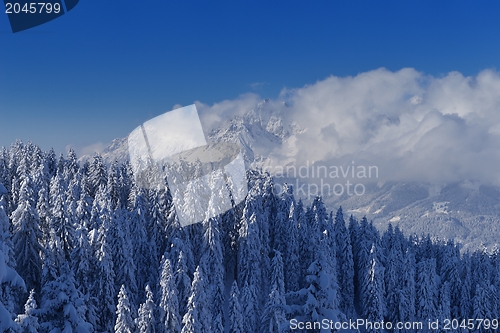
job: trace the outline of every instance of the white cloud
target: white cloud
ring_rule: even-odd
[[[263,86],[269,84],[266,82],[253,82],[255,83],[251,83],[250,86],[253,90],[258,90],[262,88]]]
[[[100,142],[98,142],[93,144],[85,146],[71,145],[67,145],[66,147],[66,151],[73,149],[77,155],[77,156],[81,157],[82,156],[92,156],[96,153],[101,153],[105,148],[109,146],[109,143],[107,144]]]
[[[485,70],[474,77],[466,77],[455,71],[441,77],[430,76],[409,68],[394,72],[382,69],[362,73],[353,77],[332,77],[301,88],[283,90],[275,102],[286,102],[289,106],[285,116],[307,130],[272,153],[281,164],[291,159],[300,166],[309,161],[327,161],[338,164],[354,160],[360,163],[379,166],[380,177],[385,179],[422,180],[436,182],[460,181],[467,179],[490,183],[500,184],[500,91],[500,74],[492,70]],[[197,107],[204,116],[203,120],[214,126],[235,115],[251,109],[260,100],[256,94],[246,94],[235,100],[227,100],[209,107],[198,102]]]

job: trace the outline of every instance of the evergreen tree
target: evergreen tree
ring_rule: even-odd
[[[59,175],[64,175],[66,168],[66,161],[64,157],[63,153],[60,153],[59,158],[57,162],[57,173],[61,174]],[[66,183],[67,185],[67,182]]]
[[[427,259],[417,264],[417,283],[416,296],[417,302],[416,306],[417,310],[417,318],[422,321],[435,320],[438,314],[438,282],[435,267],[436,269],[435,258]]]
[[[363,303],[363,289],[365,285],[367,276],[369,275],[369,271],[372,267],[371,249],[379,250],[379,237],[378,233],[371,223],[370,224],[365,216],[361,221],[359,226],[358,233],[356,237],[357,241],[356,261],[357,279],[357,283],[354,288],[358,288],[357,293],[359,297],[359,301]],[[377,263],[380,268],[382,265],[381,254],[376,250],[377,256]]]
[[[141,188],[134,187],[131,194],[134,198],[132,211],[128,216],[128,223],[132,237],[133,258],[136,265],[137,273],[136,278],[139,289],[142,289],[149,281],[151,285],[156,283],[155,275],[158,273],[156,272],[152,275],[150,274],[153,269],[158,269],[158,264],[152,262],[150,244],[148,240],[146,228],[147,224],[147,217],[148,207],[146,194]]]
[[[51,178],[55,176],[57,171],[57,159],[54,150],[51,148],[48,153],[46,157],[45,163],[47,166],[47,170],[49,178]]]
[[[19,326],[14,321],[14,315],[15,299],[18,294],[26,289],[24,282],[12,265],[16,263],[9,257],[12,252],[12,245],[10,241],[10,235],[8,227],[9,222],[5,212],[5,201],[3,196],[6,192],[2,185],[0,183],[0,319],[0,330],[3,332],[7,332],[11,333],[18,332]]]
[[[61,244],[62,253],[66,260],[70,261],[70,254],[73,249],[73,245],[75,226],[72,218],[68,213],[66,203],[66,193],[64,181],[58,172],[51,180],[50,188],[50,192],[51,216],[52,217],[50,226],[55,232],[58,237]]]
[[[12,214],[12,221],[15,229],[13,238],[14,248],[17,259],[17,270],[24,280],[28,288],[39,290],[39,283],[42,273],[42,262],[40,256],[42,248],[38,241],[42,236],[39,227],[39,218],[32,198],[33,196],[31,178],[27,175],[22,183],[19,198],[19,204],[17,208]]]
[[[153,294],[148,284],[145,289],[146,295],[146,299],[145,303],[141,304],[138,311],[138,318],[136,319],[136,323],[139,333],[156,333],[156,323],[155,318],[156,306],[154,302]]]
[[[42,280],[41,282],[42,286],[48,283],[57,279],[59,275],[59,268],[66,262],[62,254],[62,252],[59,239],[52,228],[50,232],[49,238],[46,243],[43,254],[42,275]]]
[[[80,166],[75,152],[73,149],[70,149],[67,155],[67,159],[65,165],[65,170],[64,175],[67,182],[69,182],[76,176],[79,171]]]
[[[416,279],[415,262],[415,256],[411,250],[407,250],[405,254],[404,261],[404,269],[402,274],[400,297],[398,307],[399,321],[404,322],[410,322],[414,321],[415,317],[415,310],[416,294],[415,283]]]
[[[451,318],[460,318],[460,303],[462,302],[463,298],[460,293],[461,293],[462,283],[462,279],[460,275],[460,255],[459,248],[452,242],[447,242],[444,248],[441,269],[441,277],[449,283],[450,302],[450,306]]]
[[[284,213],[286,218],[284,227],[285,245],[285,282],[287,290],[299,290],[300,272],[300,266],[299,253],[300,249],[299,228],[296,209],[297,204],[293,196],[293,190],[292,186],[286,185],[284,188],[283,198],[284,206],[283,204]]]
[[[89,167],[88,172],[89,188],[89,192],[90,196],[94,197],[97,191],[101,186],[105,187],[107,183],[107,172],[106,167],[104,163],[100,154],[95,154]]]
[[[92,325],[85,321],[85,305],[81,296],[74,284],[73,274],[69,268],[68,264],[64,263],[60,270],[59,276],[55,280],[47,282],[42,289],[42,300],[39,313],[41,319],[40,332],[80,332],[84,333],[92,331]]]
[[[117,209],[120,202],[121,202],[120,185],[119,181],[120,171],[119,166],[117,161],[115,160],[109,168],[107,178],[107,183],[106,187],[108,191],[110,196],[111,204],[112,209]]]
[[[313,201],[310,208],[310,213],[308,214],[307,221],[308,221],[311,233],[309,236],[309,244],[308,248],[312,255],[313,260],[317,258],[316,255],[319,250],[319,243],[324,239],[326,240],[322,243],[326,246],[330,245],[331,230],[329,230],[329,224],[327,227],[328,219],[328,214],[321,198],[318,195]],[[323,253],[328,257],[325,259],[330,260],[330,256],[331,252],[327,253]]]
[[[212,305],[211,309],[213,322],[211,324],[213,333],[223,333],[224,329],[224,325],[223,321],[224,315],[223,311],[225,290],[225,270],[223,264],[224,260],[222,250],[222,245],[219,226],[220,218],[218,215],[204,220],[204,225],[205,229],[204,240],[205,252],[203,260],[207,265],[204,272],[208,272],[207,279],[211,287],[211,293],[210,298],[212,301]],[[211,197],[208,208],[211,216],[214,211],[214,201]]]
[[[120,291],[118,295],[118,302],[116,307],[117,309],[116,313],[117,317],[116,322],[114,328],[115,333],[135,333],[135,325],[131,315],[131,309],[130,304],[128,298],[128,294],[124,285],[122,285]]]
[[[81,178],[80,187],[80,196],[76,204],[76,219],[79,225],[83,225],[88,229],[92,227],[91,224],[91,217],[93,205],[93,200],[90,196],[88,190],[87,179],[83,170],[80,170],[78,178]]]
[[[187,312],[187,305],[189,296],[191,293],[191,280],[188,274],[188,270],[185,257],[182,251],[181,251],[178,258],[177,267],[175,274],[174,273],[175,284],[179,293],[179,313],[182,315]]]
[[[199,265],[194,274],[191,292],[191,295],[188,300],[187,311],[182,320],[183,326],[181,333],[208,333],[210,330],[212,319],[209,309],[210,305],[210,301],[207,297],[207,285],[203,270]]]
[[[249,285],[246,281],[242,290],[241,301],[243,308],[243,318],[244,327],[248,328],[249,330],[256,331],[257,321],[258,315],[259,317],[258,304],[257,287],[253,285]]]
[[[261,281],[263,277],[261,263],[261,256],[262,251],[261,244],[259,240],[259,235],[258,210],[254,208],[254,203],[251,198],[247,198],[243,212],[241,227],[239,233],[238,275],[238,281],[244,285],[248,284],[251,288],[255,288],[261,285]],[[257,307],[260,300],[256,294],[255,304],[248,304],[247,306]],[[249,318],[249,320],[254,320],[254,318]],[[253,324],[249,327],[254,328]]]
[[[284,292],[285,292],[284,276],[283,271],[283,260],[279,251],[275,251],[275,255],[272,261],[272,281],[271,279],[272,286],[268,301],[267,300],[261,322],[262,331],[267,332],[274,332],[278,333],[284,331],[282,326],[286,323],[285,312],[285,308],[286,304]]]
[[[115,280],[114,266],[109,244],[107,238],[107,232],[109,229],[109,216],[104,218],[104,222],[99,229],[99,234],[97,243],[98,247],[96,255],[98,260],[97,265],[97,275],[94,284],[94,295],[96,295],[98,301],[97,306],[100,319],[99,325],[102,330],[108,331],[112,331],[112,326],[115,321],[115,289],[114,278]]]
[[[238,285],[236,280],[234,280],[231,289],[230,293],[229,312],[229,333],[242,333],[246,332],[244,328],[243,312],[242,307],[239,300],[240,296],[240,291],[239,293]]]
[[[258,292],[258,288],[262,285],[261,281],[262,277],[261,262],[261,243],[259,240],[259,228],[256,213],[253,207],[251,199],[247,199],[243,213],[242,221],[240,230],[238,264],[238,281],[244,285],[242,292],[244,310],[245,326],[251,331],[255,331],[257,323],[257,313],[260,303],[260,298]]]
[[[337,259],[337,272],[339,287],[339,307],[346,315],[350,316],[354,315],[354,265],[353,256],[350,237],[344,221],[342,207],[338,208],[335,218],[334,230]]]
[[[201,177],[196,177],[197,173],[201,172],[201,168],[198,164],[192,172],[194,174],[195,178],[188,182],[183,196],[183,204],[178,206],[182,207],[178,212],[179,215],[183,217],[185,221],[197,221],[201,222],[204,219],[206,207],[201,203],[204,201],[199,198],[208,198],[210,191],[207,184],[203,181]]]
[[[75,233],[75,242],[74,240],[75,247],[71,254],[71,265],[72,269],[75,273],[75,281],[80,291],[84,294],[90,291],[89,287],[96,277],[96,264],[94,255],[88,239],[88,232],[85,226],[79,226]]]
[[[14,257],[14,245],[12,241],[11,226],[11,222],[6,214],[8,203],[7,205],[5,197],[7,193],[5,188],[0,183],[0,244],[3,246],[0,248],[8,259],[7,264],[14,269],[17,265],[16,261]]]
[[[3,146],[0,151],[0,184],[2,184],[2,190],[0,190],[0,196],[4,197],[7,203],[10,196],[7,190],[11,188],[11,175],[9,167],[9,154],[8,150]],[[6,214],[11,213],[6,206]]]
[[[175,280],[171,265],[170,260],[164,256],[160,278],[161,297],[159,304],[159,332],[172,333],[179,333],[181,330],[181,319],[179,313],[178,291],[175,285]]]
[[[472,263],[472,259],[470,255],[464,255],[461,264],[461,275],[462,283],[460,293],[461,291],[462,298],[460,302],[460,310],[461,318],[470,318],[473,314],[472,310],[473,308],[473,304],[472,300],[474,295],[472,289],[473,282],[471,270]]]
[[[308,270],[308,274],[306,278],[308,285],[304,288],[296,292],[289,293],[290,296],[298,297],[303,300],[302,304],[297,304],[291,307],[291,311],[295,318],[305,321],[320,321],[324,320],[333,321],[345,320],[345,316],[338,308],[338,289],[336,273],[329,263],[328,255],[324,252],[329,248],[322,246],[326,240],[324,238],[319,245],[319,250],[315,255],[315,259],[310,266]]]
[[[78,227],[75,233],[75,246],[71,254],[71,267],[73,272],[75,272],[75,284],[77,288],[81,293],[84,300],[87,305],[86,320],[96,328],[98,321],[97,310],[96,305],[98,302],[93,293],[92,283],[98,278],[97,271],[97,260],[93,252],[88,239],[88,232],[84,225]]]
[[[450,300],[450,291],[449,284],[450,283],[446,282],[441,285],[441,287],[439,293],[439,306],[438,311],[440,318],[437,319],[439,319],[441,323],[443,323],[445,319],[450,319],[454,317],[451,317]],[[441,332],[446,332],[446,330],[442,329],[441,328]]]
[[[360,283],[359,285],[360,275],[359,259],[360,245],[358,241],[359,237],[360,229],[358,221],[351,215],[349,219],[349,223],[348,227],[349,235],[350,236],[353,255],[354,271],[354,281],[353,285],[354,289],[355,301],[357,302],[359,301]]]
[[[378,258],[376,245],[373,244],[370,251],[368,262],[369,264],[368,269],[364,270],[365,275],[361,290],[362,296],[363,313],[369,322],[382,322],[385,313],[384,302],[384,270]],[[376,329],[368,329],[367,332],[378,332]]]
[[[117,208],[112,215],[110,229],[108,230],[110,246],[113,260],[117,288],[121,285],[126,285],[131,294],[130,301],[133,304],[138,291],[138,287],[136,278],[137,272],[136,266],[133,255],[134,251],[131,240],[132,236],[126,222],[126,212],[121,208]]]
[[[401,317],[399,304],[401,300],[401,295],[403,288],[403,278],[401,274],[405,268],[403,260],[404,260],[402,249],[395,245],[395,241],[393,237],[386,258],[385,284],[386,296],[386,315],[390,320],[395,322],[397,320]]]
[[[17,316],[16,321],[19,325],[22,333],[38,333],[39,326],[38,319],[36,315],[37,305],[34,295],[34,291],[33,288],[30,292],[28,299],[24,307],[25,313]]]
[[[308,246],[308,238],[312,230],[309,230],[309,226],[307,222],[306,213],[301,199],[297,204],[296,212],[299,231],[299,243],[300,263],[300,267],[299,286],[304,288],[307,283],[305,280],[307,275],[307,270],[313,259],[309,257]]]
[[[221,226],[223,238],[224,267],[226,268],[226,274],[230,280],[234,277],[236,269],[238,252],[238,239],[240,224],[240,219],[238,218],[239,212],[241,206],[233,206],[233,208],[224,213],[221,218],[222,219]]]
[[[40,188],[38,195],[38,200],[36,205],[36,209],[38,213],[39,219],[40,221],[39,226],[43,236],[41,240],[41,245],[45,245],[44,240],[48,237],[49,233],[51,219],[50,214],[50,208],[47,188],[44,186]]]
[[[496,318],[496,305],[497,305],[495,297],[491,297],[492,295],[490,289],[485,281],[477,282],[475,293],[472,301],[473,307],[472,315],[474,319],[478,319],[479,320],[487,318]],[[477,331],[482,332],[487,332],[491,331],[482,327]]]
[[[149,243],[150,255],[150,260],[158,266],[162,255],[165,250],[167,242],[167,235],[165,234],[166,216],[164,215],[165,209],[164,204],[161,200],[163,191],[160,187],[154,190],[150,190],[149,197],[149,210],[146,229],[147,229],[147,235]],[[155,276],[159,272],[154,272]]]

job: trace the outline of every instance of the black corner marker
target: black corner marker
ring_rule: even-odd
[[[5,8],[5,12],[8,16],[10,22],[11,28],[14,33],[29,29],[39,25],[41,25],[61,16],[67,11],[71,10],[78,4],[79,0],[44,0],[48,2],[42,2],[39,0],[4,0]]]

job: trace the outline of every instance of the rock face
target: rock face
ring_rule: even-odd
[[[380,230],[385,230],[388,224],[398,225],[406,234],[427,235],[444,239],[454,239],[463,245],[465,250],[477,248],[485,244],[489,249],[500,241],[500,187],[480,185],[466,180],[464,182],[438,185],[420,182],[364,182],[364,195],[325,195],[324,200],[332,210],[341,205],[345,212],[360,218],[366,215]],[[287,104],[275,104],[265,100],[242,115],[229,120],[219,127],[210,130],[207,134],[207,141],[213,143],[227,142],[236,143],[240,146],[247,167],[260,167],[269,162],[272,151],[305,130],[286,118]],[[116,160],[125,162],[128,158],[127,138],[116,139],[101,153],[105,162],[110,163]],[[295,184],[295,180],[288,177],[287,182]],[[312,198],[301,198],[307,201]]]

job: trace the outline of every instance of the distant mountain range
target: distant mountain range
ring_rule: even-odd
[[[389,223],[399,226],[407,234],[414,234],[419,235],[426,234],[443,239],[452,239],[464,245],[464,249],[476,249],[484,245],[490,249],[500,241],[500,188],[492,186],[475,185],[465,181],[460,183],[455,183],[442,186],[416,182],[387,182],[383,184],[368,186],[365,195],[331,200],[327,200],[336,206],[342,205],[347,212],[357,216],[366,216],[373,221],[375,226],[384,231]]]
[[[364,195],[358,196],[325,197],[324,199],[331,210],[341,205],[346,213],[359,217],[366,216],[381,230],[385,230],[388,224],[398,225],[406,234],[429,235],[443,239],[452,239],[463,244],[464,250],[480,248],[483,244],[490,249],[500,240],[500,187],[482,185],[465,180],[463,182],[441,185],[418,182],[382,182],[365,184],[366,191]],[[244,114],[229,120],[221,126],[213,129],[207,134],[209,142],[236,142],[242,147],[245,160],[250,167],[259,167],[267,162],[272,151],[305,129],[286,119],[283,115],[287,108],[287,104],[277,105],[265,100]],[[110,163],[115,160],[124,161],[128,159],[127,138],[116,139],[101,153],[105,162]],[[92,156],[83,156],[82,159],[87,159]]]

